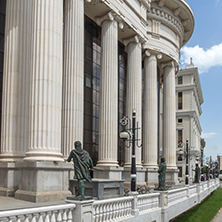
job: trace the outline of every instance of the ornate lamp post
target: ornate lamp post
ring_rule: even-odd
[[[189,175],[188,162],[188,139],[186,139],[186,150],[184,150],[180,149],[179,152],[178,152],[181,157],[184,156],[184,159],[186,159],[186,170],[185,175],[186,173],[185,184],[187,185],[189,184],[189,180],[188,179]],[[184,145],[184,143],[180,143],[178,146],[180,148],[182,148]]]
[[[135,136],[136,130],[141,129],[137,127],[136,126],[136,112],[137,111],[133,110],[132,115],[132,129],[131,126],[120,133],[120,138],[124,140],[129,142],[129,145],[126,145],[127,148],[130,148],[132,143],[132,150],[131,169],[131,191],[134,192],[136,191],[136,160],[135,149],[136,145],[135,142],[141,140],[135,137],[137,136]],[[121,125],[125,127],[129,124],[129,126],[131,122],[129,118],[125,116],[120,120]],[[141,147],[143,145],[138,145],[137,143],[137,147]]]

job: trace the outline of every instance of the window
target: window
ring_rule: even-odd
[[[183,78],[184,77],[180,76],[178,78],[178,84],[183,84]]]
[[[181,143],[182,143],[183,139],[182,133],[183,135],[183,130],[179,129],[178,130],[178,144]]]
[[[183,119],[182,118],[178,118],[178,124],[182,124],[183,123]]]
[[[178,173],[178,177],[182,177],[182,167],[178,167],[179,172]]]
[[[183,96],[182,92],[178,92],[178,108],[180,111],[183,107],[182,106],[182,100]]]

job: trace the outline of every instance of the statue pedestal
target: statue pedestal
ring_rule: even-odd
[[[123,186],[123,184],[124,180],[118,180],[98,179],[92,179],[92,181],[90,184],[89,182],[84,180],[85,191],[85,195],[87,196],[91,196],[95,199],[101,200],[104,199],[119,197],[122,197],[124,193]],[[78,180],[76,179],[70,179],[69,182],[69,188],[73,195],[77,194],[76,193],[76,188],[78,188]]]

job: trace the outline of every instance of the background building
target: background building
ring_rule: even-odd
[[[131,149],[125,149],[124,143],[120,140],[118,136],[122,129],[118,121],[125,115],[132,117],[132,109],[136,110],[139,130],[137,136],[143,144],[136,149],[137,183],[157,183],[158,156],[159,150],[158,137],[162,137],[161,145],[162,155],[166,158],[167,170],[167,182],[177,183],[176,143],[176,112],[175,75],[178,68],[180,49],[191,37],[194,26],[194,16],[188,4],[182,0],[131,0],[127,1],[69,0],[2,0],[0,10],[0,42],[1,48],[0,73],[1,79],[0,90],[2,99],[0,171],[1,178],[0,191],[1,195],[14,195],[18,198],[34,201],[42,201],[62,198],[68,194],[68,180],[72,166],[64,162],[73,146],[74,141],[78,140],[83,142],[84,147],[93,158],[94,164],[104,169],[103,173],[94,172],[94,178],[121,179],[129,180],[129,174],[131,163]],[[162,125],[162,131],[158,135],[160,120]],[[160,105],[162,109],[162,119],[159,119]],[[160,90],[162,90],[162,99],[160,99]]]
[[[201,168],[203,155],[203,150],[205,146],[203,139],[201,139],[202,127],[201,129],[200,118],[202,111],[201,106],[203,102],[202,92],[199,77],[198,68],[193,65],[191,60],[191,64],[181,68],[178,73],[176,79],[176,86],[177,110],[176,114],[177,126],[177,142],[178,146],[177,151],[177,164],[179,171],[178,177],[181,179],[185,177],[186,160],[184,159],[185,155],[179,155],[179,150],[184,150],[186,146],[186,141],[188,138],[188,152],[189,174],[191,182],[194,180],[195,173],[194,172],[196,162]]]

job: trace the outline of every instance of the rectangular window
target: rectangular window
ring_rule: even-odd
[[[179,172],[178,173],[178,177],[182,177],[182,167],[178,167]]]
[[[183,123],[183,119],[182,118],[178,118],[178,124],[182,124]]]
[[[178,92],[178,108],[179,110],[183,108],[182,105],[182,96],[183,96],[182,92]]]
[[[182,143],[183,139],[182,133],[183,135],[183,130],[179,129],[178,132],[178,144],[181,143]]]
[[[183,84],[183,78],[184,77],[180,76],[178,78],[178,84]]]

